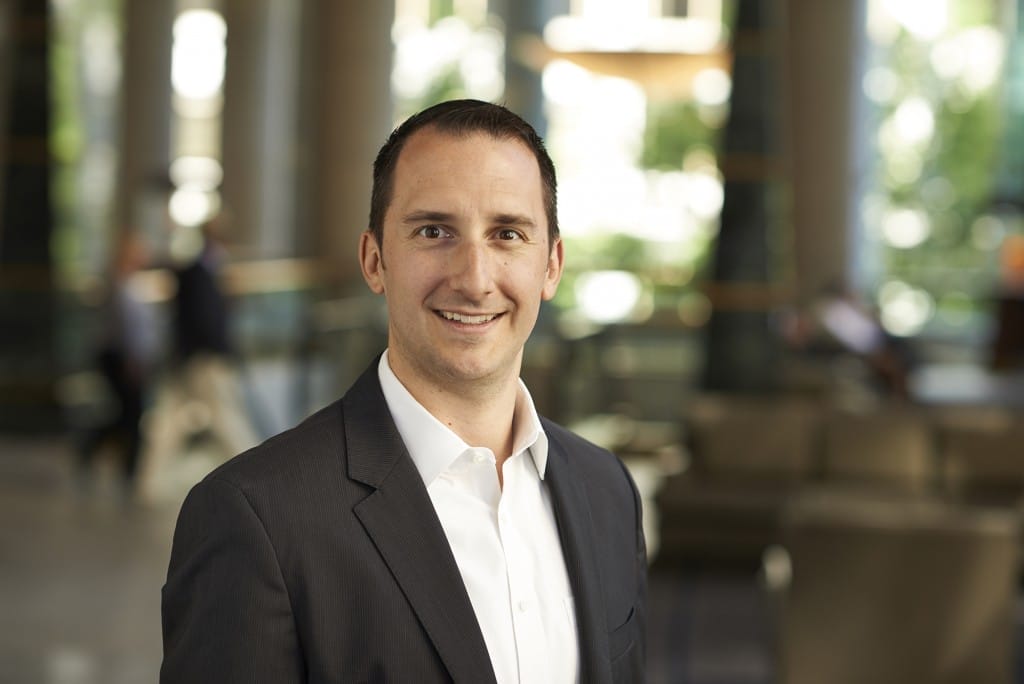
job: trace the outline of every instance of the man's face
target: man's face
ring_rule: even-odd
[[[561,240],[549,246],[539,169],[533,153],[518,140],[497,140],[481,132],[458,138],[429,128],[415,132],[405,143],[394,172],[392,198],[383,221],[383,250],[368,231],[362,235],[360,252],[363,274],[371,290],[386,297],[389,315],[389,359],[397,376],[405,383],[444,387],[468,381],[502,383],[518,376],[523,346],[535,324],[541,301],[553,297],[562,273],[563,255]]]

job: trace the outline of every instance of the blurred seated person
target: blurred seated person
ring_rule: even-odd
[[[870,370],[879,390],[888,396],[905,400],[908,396],[908,380],[915,363],[913,351],[904,339],[895,336],[886,331],[876,314],[865,305],[860,298],[844,287],[828,286],[821,291],[805,309],[793,313],[784,320],[783,337],[790,346],[798,350],[817,352],[842,352],[860,359]]]
[[[998,371],[1021,370],[1024,366],[1024,235],[1015,234],[1005,237],[1000,252],[1000,268],[998,288],[995,305],[995,333],[991,344],[990,359],[991,368]]]

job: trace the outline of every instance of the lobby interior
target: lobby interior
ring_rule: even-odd
[[[355,251],[368,214],[372,158],[394,125],[415,110],[453,96],[503,102],[542,132],[557,167],[567,274],[526,347],[522,373],[540,412],[619,454],[642,490],[651,566],[648,679],[653,684],[1024,683],[1024,596],[1020,561],[1024,477],[1024,0],[21,0],[0,0],[0,682],[76,684],[154,681],[161,658],[159,602],[177,510],[190,487],[233,453],[201,399],[172,403],[175,269],[195,255],[205,221],[223,216],[220,286],[229,303],[236,399],[257,438],[269,437],[338,397],[386,345],[386,312],[361,279]],[[149,260],[126,279],[151,322],[156,362],[147,382],[139,467],[129,487],[123,482],[116,439],[84,471],[78,459],[83,436],[119,409],[96,361],[115,255],[126,235],[143,243]],[[151,449],[157,424],[173,426],[172,457]]]

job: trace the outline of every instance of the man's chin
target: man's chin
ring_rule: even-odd
[[[467,385],[478,384],[489,384],[506,380],[515,373],[505,364],[497,363],[491,355],[483,355],[479,358],[467,358],[467,354],[461,357],[450,359],[443,365],[444,370],[443,374],[450,383]]]

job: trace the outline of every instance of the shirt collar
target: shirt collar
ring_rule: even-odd
[[[461,455],[472,447],[430,413],[411,395],[394,374],[390,367],[386,349],[378,363],[378,374],[383,394],[399,433],[423,481],[428,486]],[[513,424],[515,429],[513,456],[528,450],[540,478],[544,479],[548,450],[548,440],[543,430],[531,396],[520,378],[518,387]]]

